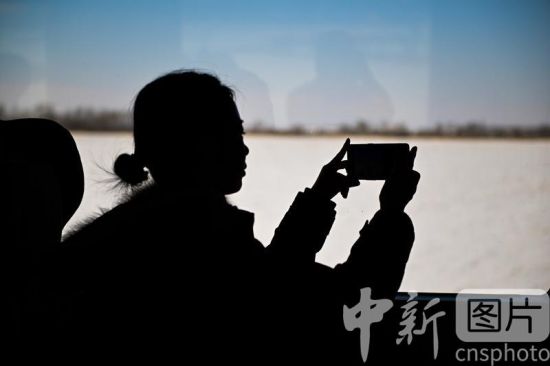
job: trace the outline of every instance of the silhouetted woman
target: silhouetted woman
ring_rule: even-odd
[[[360,182],[339,173],[349,140],[333,160],[325,166],[315,184],[299,193],[275,234],[271,245],[265,249],[253,236],[253,215],[227,203],[224,196],[240,190],[246,167],[245,158],[249,151],[243,140],[243,124],[234,101],[232,90],[212,75],[191,71],[176,71],[152,81],[138,93],[133,107],[135,153],[119,155],[114,165],[115,173],[136,191],[129,199],[82,228],[64,242],[63,262],[74,265],[64,270],[74,274],[65,286],[79,298],[71,334],[76,334],[95,350],[112,350],[135,357],[146,355],[167,355],[213,362],[265,363],[271,359],[310,361],[331,352],[328,335],[341,328],[341,301],[335,297],[345,279],[356,274],[361,265],[359,256],[334,270],[315,263],[315,255],[321,248],[334,220],[335,214],[332,198],[340,191],[346,197],[348,189]],[[405,227],[401,237],[390,233],[388,240],[401,240],[406,256],[394,261],[398,283],[388,285],[390,295],[397,290],[413,239],[412,224],[402,210],[414,192],[418,179],[414,179],[403,207],[372,220]],[[384,231],[384,224],[371,230],[373,238]]]

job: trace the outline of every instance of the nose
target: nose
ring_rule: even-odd
[[[248,155],[250,151],[246,144],[243,144],[244,148],[245,156],[246,156]]]

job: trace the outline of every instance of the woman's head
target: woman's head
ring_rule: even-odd
[[[133,114],[135,151],[133,155],[124,154],[118,157],[115,163],[115,173],[126,182],[135,185],[147,180],[147,168],[157,184],[172,187],[185,186],[213,189],[225,194],[234,193],[240,189],[246,166],[245,161],[248,150],[244,143],[242,122],[235,104],[233,91],[213,75],[192,71],[176,71],[160,77],[146,85],[138,94],[135,100]]]

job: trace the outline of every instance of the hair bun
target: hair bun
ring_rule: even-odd
[[[145,169],[145,166],[136,158],[134,154],[126,154],[126,153],[118,156],[114,163],[114,173],[124,182],[130,185],[137,185],[144,182],[148,179],[148,173]]]

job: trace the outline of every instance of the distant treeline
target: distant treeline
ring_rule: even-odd
[[[482,121],[469,121],[465,123],[439,123],[432,127],[413,130],[409,129],[405,124],[392,124],[384,123],[373,125],[365,121],[359,121],[354,124],[342,124],[329,129],[321,127],[307,127],[299,124],[283,129],[266,126],[261,123],[256,123],[247,127],[247,132],[254,133],[286,135],[333,135],[335,134],[352,135],[390,136],[397,137],[418,136],[429,137],[483,137],[506,138],[546,138],[550,137],[550,123],[535,125],[498,126],[488,125]]]
[[[30,109],[8,109],[0,105],[0,119],[28,118],[27,117],[52,119],[60,123],[65,127],[71,130],[96,131],[129,131],[132,127],[130,111],[100,109],[85,107],[80,107],[65,111],[59,111],[49,105],[39,105]]]
[[[341,124],[328,127],[313,127],[309,124],[296,124],[286,128],[276,128],[259,122],[249,123],[246,127],[247,132],[278,135],[335,135],[333,134],[388,136],[400,137],[413,136],[439,137],[443,136],[452,137],[538,138],[550,138],[550,122],[537,125],[521,125],[509,126],[489,125],[482,121],[453,122],[439,123],[432,127],[413,130],[408,128],[404,123],[393,124],[389,123],[374,124],[364,120],[360,120],[353,124]],[[0,105],[0,119],[9,119],[27,117],[46,118],[56,120],[70,130],[79,131],[130,131],[132,127],[130,111],[112,110],[102,110],[81,107],[65,111],[58,111],[50,105],[40,105],[31,109],[8,109]]]

